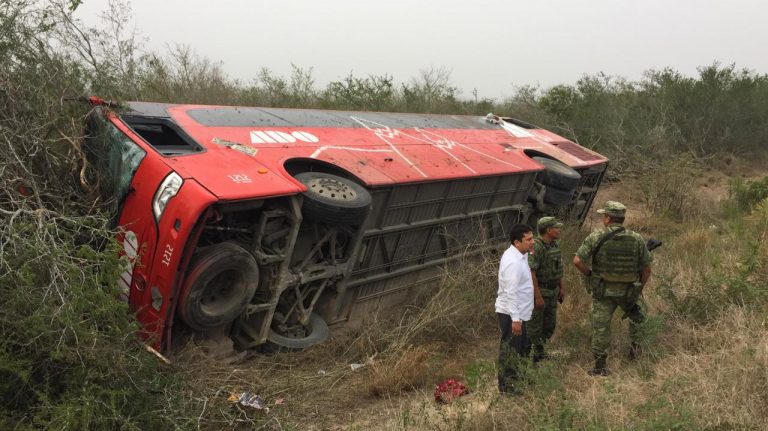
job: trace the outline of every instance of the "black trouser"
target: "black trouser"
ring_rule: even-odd
[[[521,335],[517,336],[512,333],[511,326],[512,320],[510,315],[497,313],[498,320],[501,333],[501,337],[498,362],[498,382],[500,391],[505,391],[509,386],[513,386],[515,380],[520,379],[519,364],[523,357],[528,356],[530,348],[526,330],[526,322],[522,322],[522,331]]]

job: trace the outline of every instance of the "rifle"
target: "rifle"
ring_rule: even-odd
[[[663,245],[663,242],[655,239],[651,238],[647,240],[646,245],[647,248],[649,252]]]

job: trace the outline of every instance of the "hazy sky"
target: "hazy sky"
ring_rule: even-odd
[[[346,0],[132,0],[133,26],[147,41],[147,49],[163,52],[169,44],[187,44],[198,54],[223,63],[223,69],[231,76],[249,83],[263,66],[287,78],[293,64],[303,68],[313,67],[317,88],[352,73],[357,76],[391,74],[397,82],[405,82],[425,69],[443,67],[451,71],[452,82],[462,90],[462,97],[470,98],[475,87],[480,96],[499,98],[513,94],[516,86],[537,84],[546,87],[561,83],[573,83],[583,75],[601,72],[637,80],[645,69],[671,67],[687,75],[696,75],[696,68],[718,62],[767,73],[768,2],[756,0],[651,0],[633,1],[611,0],[531,0],[527,1],[389,0],[380,1]],[[105,6],[105,0],[85,0],[77,14],[87,25],[98,25],[97,15]]]

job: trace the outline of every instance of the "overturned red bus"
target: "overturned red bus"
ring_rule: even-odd
[[[118,284],[143,327],[143,333],[154,347],[165,351],[184,333],[230,338],[239,349],[250,349],[268,342],[290,348],[303,348],[323,340],[332,325],[362,318],[375,309],[406,302],[418,288],[434,282],[446,262],[505,243],[509,226],[546,213],[577,221],[584,219],[607,167],[607,158],[550,132],[511,118],[465,116],[164,104],[133,102],[117,108],[91,97],[94,108],[89,117],[85,147],[104,194],[113,198],[125,264]]]

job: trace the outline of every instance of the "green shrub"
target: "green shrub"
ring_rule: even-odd
[[[554,400],[549,400],[544,409],[533,409],[527,413],[529,414],[528,421],[530,425],[530,429],[554,431],[559,430],[582,429],[596,430],[609,429],[610,427],[595,423],[584,426],[589,423],[589,413],[580,408],[575,402],[562,394],[558,394]]]
[[[666,302],[670,304],[675,312],[697,323],[706,324],[715,320],[729,307],[733,305],[755,310],[762,309],[768,302],[768,293],[764,288],[765,276],[763,267],[765,263],[761,257],[761,250],[762,244],[755,241],[748,241],[736,268],[730,268],[718,262],[712,262],[713,270],[701,273],[685,287],[679,286],[679,281],[674,278],[662,278],[657,287],[657,292]]]
[[[645,402],[636,409],[639,420],[633,421],[631,429],[648,430],[683,430],[702,429],[696,419],[696,412],[694,408],[683,403],[671,401],[670,396],[665,394],[661,394]]]
[[[4,268],[16,268],[0,276],[0,301],[3,305],[0,315],[0,373],[7,377],[0,387],[0,397],[4,406],[0,421],[25,426],[47,428],[54,425],[61,429],[144,429],[170,426],[174,416],[157,415],[160,390],[173,386],[173,373],[161,369],[157,359],[145,352],[135,333],[138,328],[125,303],[118,301],[115,281],[118,273],[116,248],[112,246],[100,252],[85,244],[77,244],[76,237],[83,237],[82,226],[92,224],[91,220],[73,218],[68,220],[46,219],[39,215],[34,222],[19,214],[16,222],[6,226],[4,233],[6,251],[0,260]],[[106,240],[113,233],[103,230],[92,230],[93,239]]]
[[[732,178],[729,183],[729,196],[732,206],[742,212],[749,212],[754,206],[768,197],[768,176],[765,176],[763,179],[754,181],[746,181],[740,177]]]
[[[699,171],[695,159],[686,154],[682,154],[662,160],[651,170],[642,174],[640,178],[641,191],[647,208],[654,214],[660,215],[681,222],[699,221],[703,216],[708,214],[710,210],[702,205],[699,197],[692,193],[691,182],[694,173]]]
[[[0,429],[60,429],[64,430],[141,429],[172,429],[187,408],[164,396],[164,391],[181,391],[184,383],[174,372],[162,368],[155,357],[147,353],[137,335],[137,326],[126,304],[117,300],[116,281],[119,272],[114,234],[106,228],[108,217],[99,212],[99,201],[92,200],[79,186],[82,158],[80,138],[86,106],[61,102],[70,96],[82,94],[89,84],[82,74],[83,68],[56,40],[67,35],[62,27],[78,3],[29,1],[0,2],[0,133],[0,299]]]
[[[470,390],[474,390],[479,387],[481,382],[485,380],[494,380],[496,377],[496,366],[494,362],[488,361],[476,361],[469,364],[465,368],[465,373],[466,383]]]

